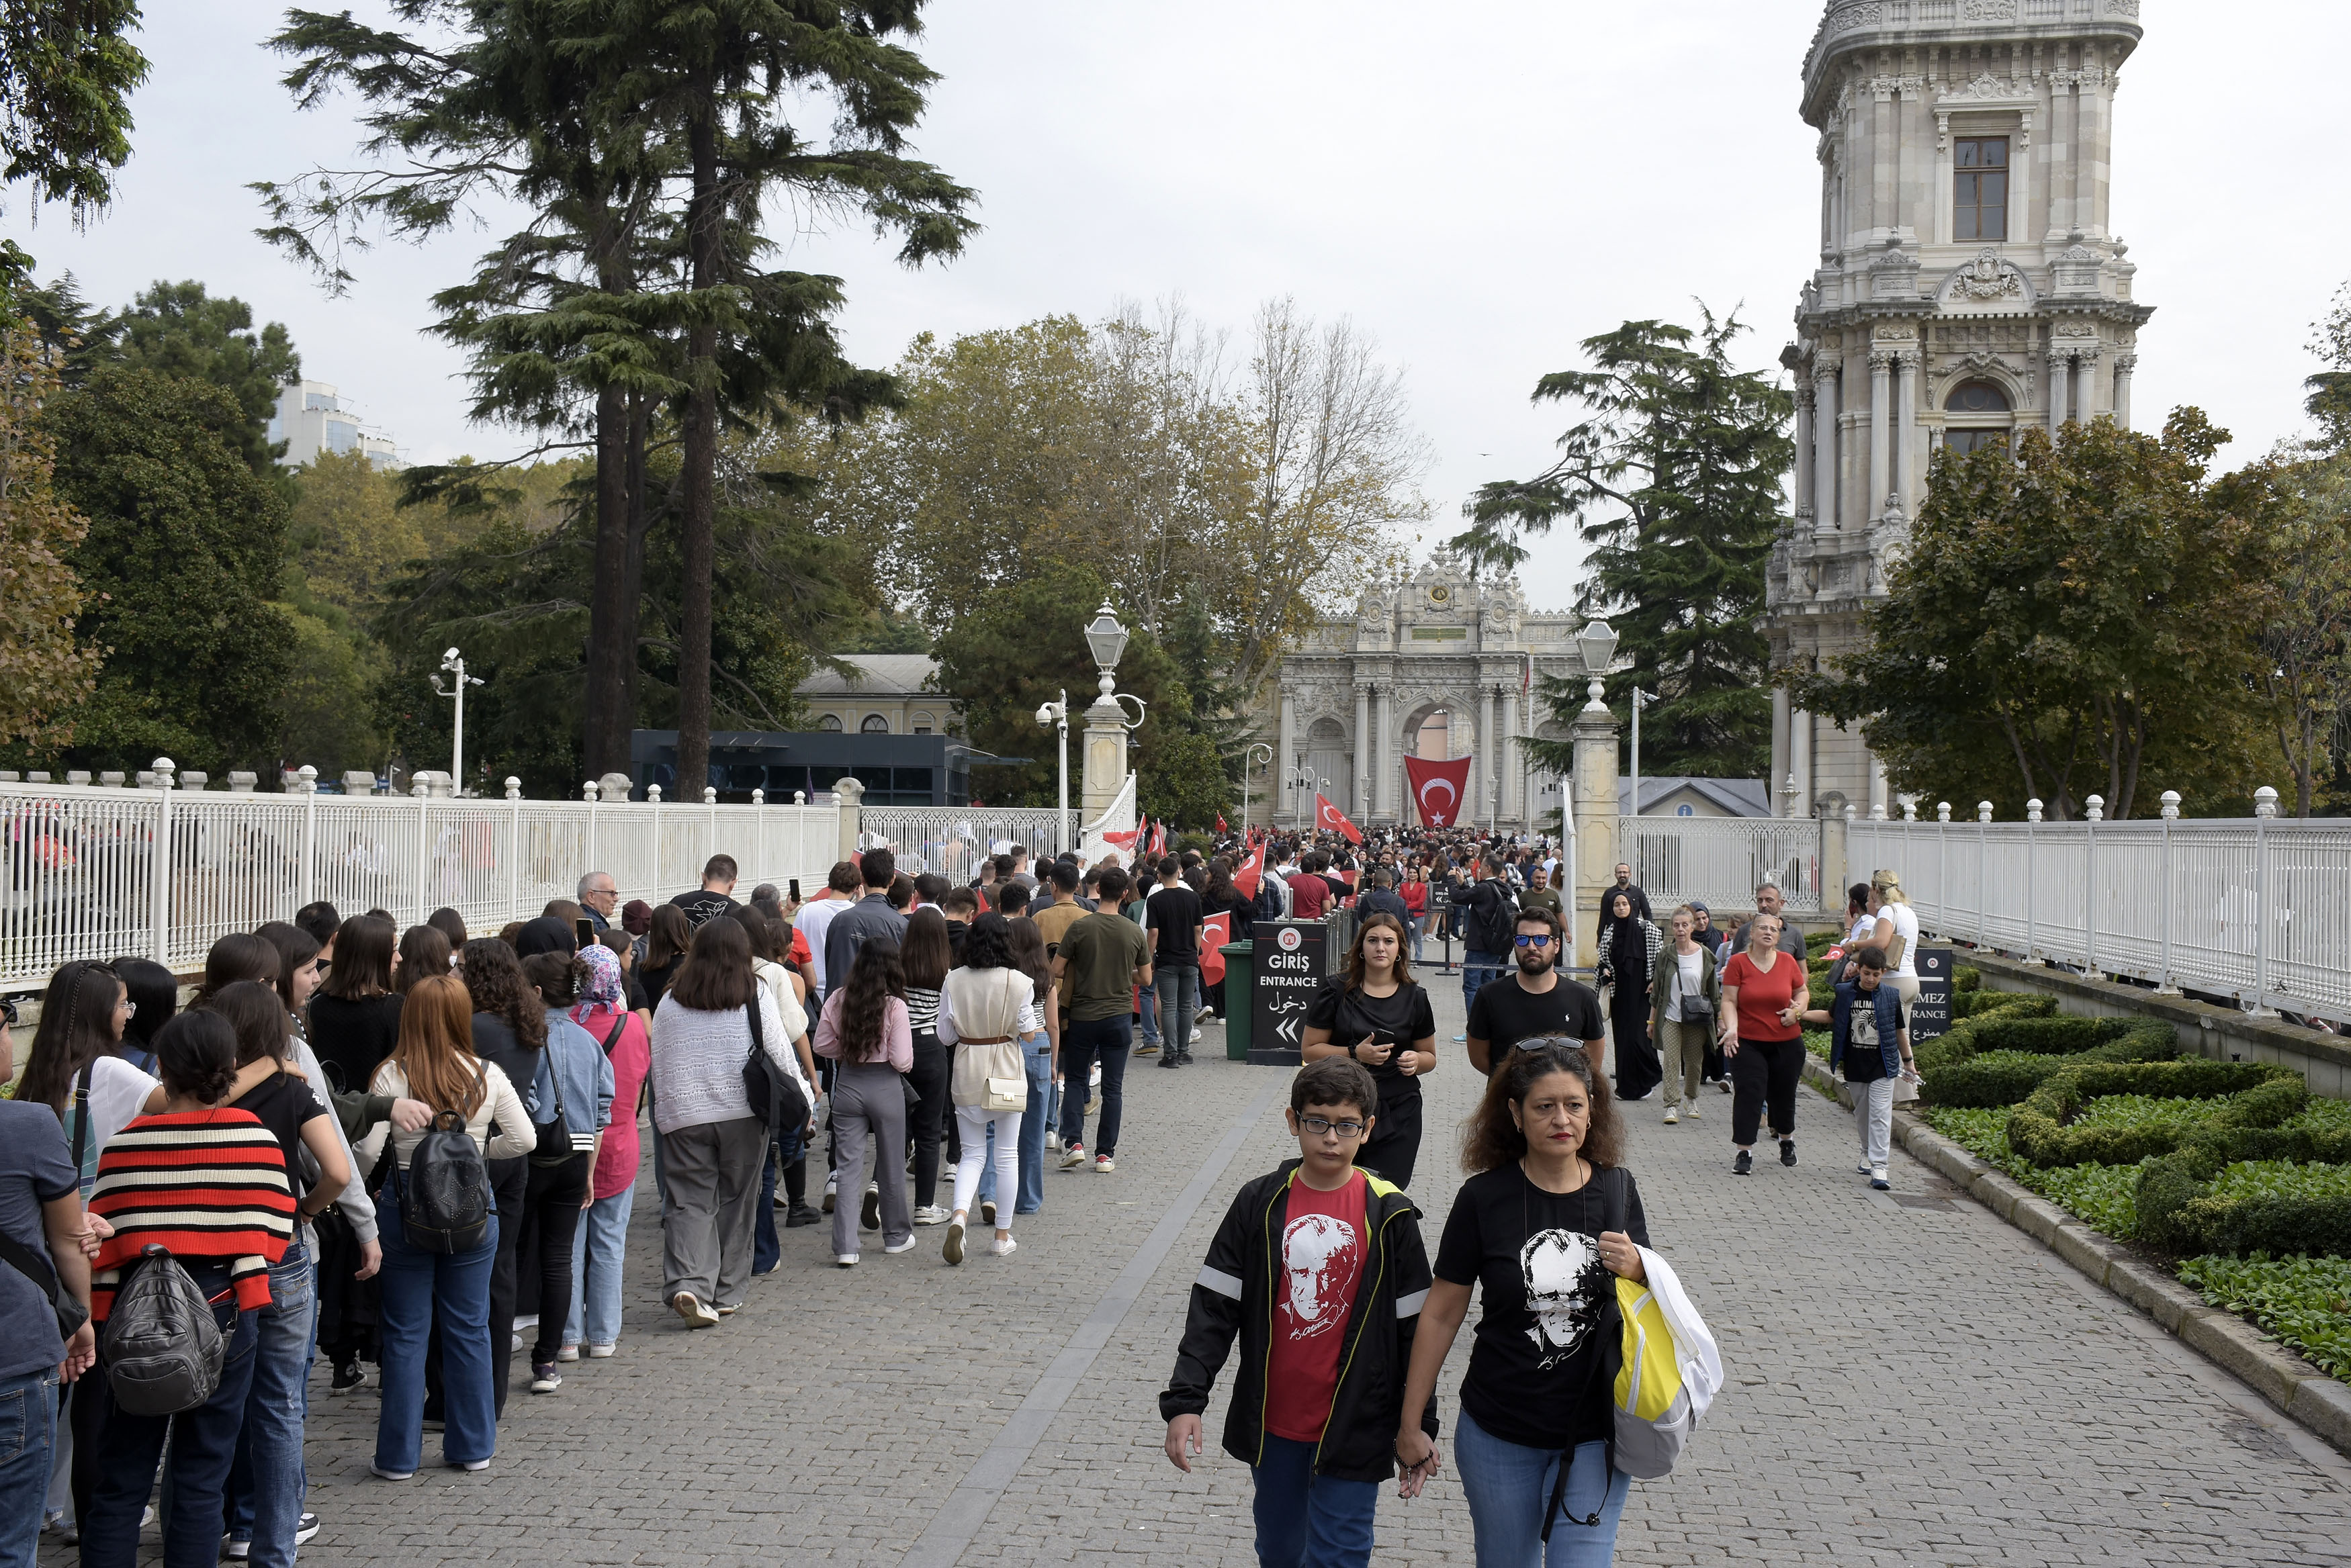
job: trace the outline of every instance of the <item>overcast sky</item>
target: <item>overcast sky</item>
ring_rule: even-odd
[[[846,342],[866,363],[890,363],[919,330],[953,334],[1181,294],[1197,316],[1240,330],[1259,300],[1285,293],[1315,316],[1350,315],[1400,364],[1433,448],[1430,542],[1457,528],[1460,501],[1479,482],[1538,470],[1563,419],[1526,400],[1538,375],[1576,364],[1575,342],[1631,317],[1693,318],[1695,298],[1743,314],[1750,362],[1773,365],[1815,247],[1819,170],[1797,107],[1802,57],[1822,7],[1815,0],[1677,0],[1674,5],[1508,0],[1456,12],[1394,0],[1330,3],[934,0],[921,52],[945,77],[918,140],[921,153],[979,192],[985,231],[955,264],[908,274],[864,234],[810,236],[788,262],[847,279]],[[2159,308],[2143,335],[2133,402],[2143,425],[2191,400],[2236,434],[2238,462],[2299,431],[2309,328],[2351,269],[2351,218],[2337,165],[2351,107],[2338,79],[2351,29],[2343,0],[2264,0],[2259,8],[2146,0],[2147,39],[2124,72],[2117,110],[2114,227],[2133,246],[2138,299]],[[153,60],[118,203],[81,234],[53,210],[35,227],[16,187],[0,229],[110,306],[158,278],[193,277],[288,325],[308,377],[334,383],[416,461],[511,450],[514,436],[466,425],[456,356],[423,334],[428,294],[464,275],[486,236],[465,232],[422,249],[387,244],[357,259],[351,293],[330,299],[252,234],[261,216],[247,182],[350,160],[356,135],[341,109],[297,114],[277,81],[284,64],[261,47],[283,7],[238,0],[152,2],[140,43]],[[1573,595],[1573,551],[1557,539],[1523,573],[1533,605],[1563,607]]]

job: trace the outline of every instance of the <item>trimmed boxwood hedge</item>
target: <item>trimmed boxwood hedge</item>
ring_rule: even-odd
[[[1918,1055],[1925,1097],[1937,1106],[1981,1108],[2019,1103],[2053,1075],[2078,1062],[2137,1063],[2169,1061],[2179,1054],[2173,1027],[2158,1020],[2095,1019],[2056,1016],[2018,1016],[2023,1008],[2011,1008],[1967,1021]]]
[[[2200,1129],[2172,1152],[2148,1161],[2140,1172],[2136,1199],[2140,1236],[2153,1244],[2181,1254],[2215,1253],[2237,1256],[2260,1251],[2281,1256],[2309,1254],[2351,1255],[2351,1197],[2266,1195],[2231,1199],[2213,1193],[2210,1183],[2228,1167],[2249,1160],[2351,1165],[2351,1127],[2306,1124],[2290,1127],[2241,1125]]]
[[[2206,1130],[2275,1127],[2301,1112],[2310,1097],[2303,1078],[2288,1069],[2263,1063],[2227,1063],[2195,1057],[2182,1060],[2071,1063],[2053,1073],[2009,1114],[2008,1144],[2018,1157],[2043,1168],[2086,1164],[2131,1165],[2149,1157],[2171,1153],[2189,1137],[2175,1124],[2071,1125],[2089,1100],[2115,1094],[2220,1100],[2205,1124]]]

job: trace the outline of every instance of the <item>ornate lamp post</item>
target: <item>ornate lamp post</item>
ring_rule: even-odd
[[[1119,801],[1128,776],[1127,752],[1129,732],[1144,722],[1148,711],[1143,700],[1115,690],[1114,669],[1130,639],[1105,597],[1094,619],[1083,628],[1088,647],[1100,672],[1097,700],[1084,711],[1086,735],[1082,781],[1084,815],[1090,836],[1097,839],[1105,831],[1128,832],[1134,825],[1131,801],[1120,822],[1104,820]],[[1135,702],[1134,715],[1130,721],[1123,703]],[[1099,858],[1102,846],[1095,845],[1088,858]]]

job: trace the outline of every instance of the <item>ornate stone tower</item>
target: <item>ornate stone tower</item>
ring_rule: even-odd
[[[1766,620],[1775,664],[1813,666],[1855,644],[1862,608],[1884,592],[1886,567],[1904,546],[1933,451],[2007,441],[2016,428],[2110,416],[2127,424],[2137,329],[2153,313],[2132,299],[2133,265],[2108,224],[2113,113],[2119,68],[2140,39],[2139,0],[1830,0],[1803,66],[1802,117],[1821,132],[1821,257],[1796,311],[1797,338],[1781,357],[1796,379],[1799,451],[1794,521],[1771,557]],[[1886,775],[1858,735],[1790,706],[1783,692],[1774,708],[1772,790],[1784,815],[1886,808]]]

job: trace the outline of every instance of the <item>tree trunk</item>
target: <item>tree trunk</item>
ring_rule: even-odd
[[[628,418],[625,395],[619,388],[609,386],[599,389],[596,411],[596,527],[588,648],[583,753],[586,773],[590,779],[627,768],[631,716],[627,702],[627,667],[633,662],[633,624],[629,610],[629,486]]]
[[[683,569],[679,684],[677,800],[699,803],[707,782],[711,706],[712,599],[714,577],[715,473],[717,441],[716,363],[717,327],[705,308],[698,310],[688,337],[689,397],[683,431],[683,514],[680,520],[680,551]],[[720,270],[722,237],[714,103],[705,86],[704,100],[690,128],[693,192],[687,216],[692,288],[699,294],[715,286]]]
[[[641,721],[639,656],[645,546],[652,522],[648,496],[645,456],[651,420],[650,402],[640,393],[628,398],[625,448],[628,530],[623,571],[622,613],[616,631],[622,659],[621,705],[617,721],[624,766],[633,771],[632,732]]]

